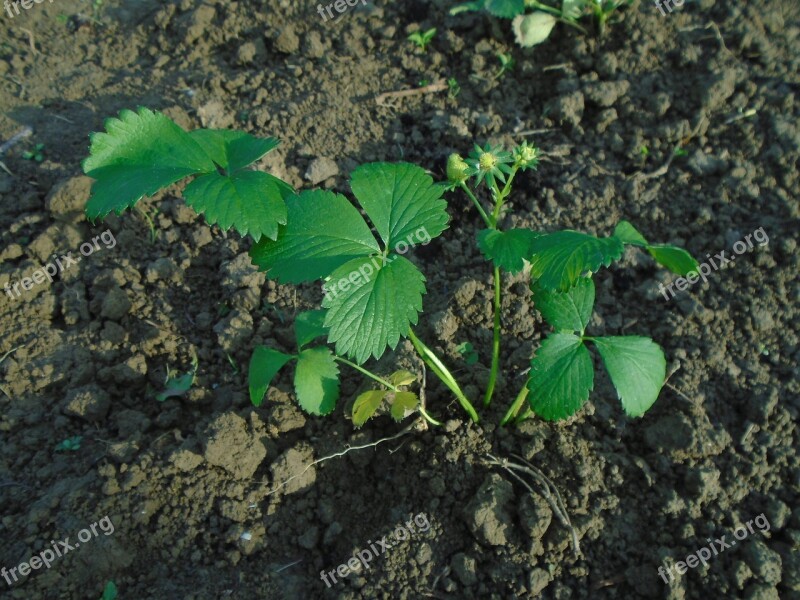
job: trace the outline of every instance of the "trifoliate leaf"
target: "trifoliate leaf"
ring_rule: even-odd
[[[150,196],[162,189],[190,175],[217,171],[214,163],[197,142],[166,116],[142,107],[136,112],[125,110],[121,111],[119,117],[106,120],[105,131],[91,134],[90,156],[83,161],[83,171],[96,180],[92,188],[92,195],[86,207],[86,214],[90,220],[104,217],[114,210],[118,215],[128,208],[132,208],[143,196]]]
[[[419,399],[416,394],[409,392],[398,392],[393,394],[394,398],[391,402],[391,416],[396,421],[400,421],[407,416],[413,413],[416,409],[419,403]]]
[[[361,427],[368,419],[372,417],[380,405],[386,395],[386,391],[382,390],[370,390],[359,395],[354,403],[352,411],[352,418],[353,424],[357,427]]]
[[[295,391],[300,405],[306,412],[316,415],[325,415],[330,413],[334,408],[339,395],[339,368],[330,349],[323,347],[305,349],[300,353],[297,364],[294,381]]]
[[[624,243],[635,246],[644,247],[648,246],[648,242],[644,237],[630,222],[624,220],[619,222],[614,231],[613,235],[619,239]]]
[[[678,275],[684,276],[697,271],[699,266],[696,260],[685,250],[676,246],[666,245],[650,245],[646,248],[653,258],[662,265]]]
[[[445,188],[434,183],[432,179],[421,167],[407,163],[369,163],[356,168],[351,175],[351,187],[356,198],[373,224],[384,243],[390,250],[394,250],[398,243],[412,245],[428,242],[442,233],[447,227],[449,219],[446,209],[447,204],[441,197]]]
[[[655,402],[665,381],[666,373],[666,360],[662,349],[650,338],[634,336],[617,336],[592,338],[601,356],[619,396],[624,410],[630,416],[635,417],[642,416]]]
[[[516,42],[523,47],[531,47],[539,44],[545,41],[549,36],[557,21],[553,15],[543,12],[535,12],[527,15],[519,15],[515,17],[512,23],[512,28],[514,32]]]
[[[409,385],[415,382],[418,377],[414,374],[405,370],[400,370],[393,373],[389,376],[388,380],[392,385],[396,387]]]
[[[260,406],[271,383],[275,376],[283,366],[295,357],[281,352],[277,350],[263,346],[259,346],[254,349],[249,365],[248,376],[249,390],[251,403],[256,406]]]
[[[322,336],[327,336],[328,330],[324,325],[326,311],[322,310],[304,311],[296,316],[294,324],[295,334],[298,348],[301,349],[309,343]]]
[[[224,230],[234,227],[241,235],[250,234],[257,243],[264,236],[273,240],[278,236],[279,225],[285,224],[287,220],[286,198],[293,194],[291,187],[269,174],[256,171],[239,171],[229,175],[222,175],[216,172],[200,176],[189,184],[184,191],[185,202],[199,213],[204,214],[209,223],[217,224]]]
[[[241,131],[223,130],[197,129],[188,134],[199,143],[216,164],[229,172],[234,172],[255,162],[278,146],[280,142],[275,138],[257,138],[247,133]]]
[[[545,339],[531,362],[531,369],[527,386],[530,392],[529,401],[533,411],[546,420],[555,420],[564,419],[576,413],[588,398],[589,394],[593,387],[593,367],[590,354],[579,337],[568,333],[554,333]]]
[[[478,232],[478,244],[481,251],[486,258],[494,263],[494,265],[511,273],[521,272],[524,266],[524,261],[530,258],[532,254],[532,241],[542,234],[526,229],[513,229],[505,231],[486,229]]]
[[[539,280],[539,285],[544,289],[557,289],[567,291],[585,271],[594,273],[602,266],[608,266],[612,261],[620,258],[624,250],[623,242],[615,237],[601,238],[571,230],[564,230],[541,236],[532,241],[531,276]]]
[[[264,239],[253,245],[250,251],[253,262],[272,277],[286,283],[300,283],[322,279],[347,262],[359,257],[380,252],[380,248],[366,223],[355,207],[343,196],[327,191],[316,190],[303,192],[286,199],[288,222],[280,231],[276,241]]]
[[[335,343],[337,354],[351,356],[358,364],[362,363],[372,356],[379,358],[387,347],[395,348],[400,338],[407,335],[410,326],[417,323],[419,313],[422,309],[422,296],[425,292],[425,278],[415,265],[402,256],[389,256],[387,264],[381,265],[367,257],[348,262],[331,275],[331,280],[346,282],[336,288],[336,293],[330,292],[323,298],[323,307],[328,309],[325,325],[330,328],[329,342]],[[351,279],[351,275],[376,266],[368,277],[356,277]]]
[[[495,17],[506,18],[512,18],[524,12],[525,8],[524,0],[484,0],[485,4],[484,5],[485,10]]]
[[[685,250],[676,246],[660,244],[652,245],[628,221],[621,221],[615,229],[614,236],[627,244],[645,248],[652,257],[659,263],[675,273],[684,276],[692,272],[696,272],[699,266],[696,260]]]
[[[565,292],[544,289],[535,282],[532,286],[534,307],[539,310],[546,322],[556,329],[556,331],[577,332],[583,334],[592,314],[595,298],[595,285],[590,277],[581,277],[574,286]]]

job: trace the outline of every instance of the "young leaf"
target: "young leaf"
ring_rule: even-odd
[[[83,171],[96,180],[92,187],[92,195],[86,207],[86,214],[90,220],[104,217],[114,210],[119,215],[127,208],[132,208],[143,196],[150,196],[162,189],[190,175],[214,172],[216,168],[212,160],[199,144],[166,116],[142,107],[137,112],[122,110],[118,117],[105,120],[105,131],[91,134],[90,156],[83,161]]]
[[[186,186],[184,196],[186,203],[199,213],[204,214],[209,223],[218,224],[226,230],[233,226],[241,235],[250,234],[257,243],[263,235],[272,240],[277,239],[279,226],[285,224],[287,220],[286,198],[293,194],[292,188],[282,181],[269,174],[257,171],[239,171],[229,175],[222,175],[215,172],[199,177]]]
[[[666,373],[666,360],[662,349],[649,338],[634,336],[617,336],[592,338],[601,356],[619,396],[626,414],[633,417],[642,416],[655,402],[665,381]]]
[[[325,314],[325,310],[312,310],[299,313],[295,319],[294,326],[296,339],[298,348],[301,349],[309,343],[322,336],[327,336],[329,330],[324,326]]]
[[[563,19],[574,20],[579,19],[586,7],[587,0],[563,0],[561,10]]]
[[[155,396],[160,403],[171,397],[180,397],[190,390],[194,383],[198,365],[197,358],[193,357],[192,370],[181,376],[169,376],[165,385],[166,389]]]
[[[484,0],[484,9],[493,16],[503,18],[512,18],[523,13],[525,8],[524,0]]]
[[[478,232],[478,244],[481,251],[487,259],[492,261],[495,266],[511,273],[515,273],[523,270],[525,260],[529,259],[532,254],[532,241],[542,234],[526,229],[513,229],[505,231],[486,229]]]
[[[255,162],[277,147],[280,142],[275,138],[257,138],[245,132],[240,131],[222,130],[198,129],[190,132],[189,136],[199,143],[215,163],[230,173],[243,168]]]
[[[413,412],[418,407],[419,401],[417,395],[411,392],[396,392],[391,404],[391,416],[396,421],[400,421]]]
[[[651,256],[659,263],[675,273],[684,276],[692,272],[696,272],[699,266],[696,260],[685,249],[670,245],[652,245],[639,233],[630,222],[622,220],[615,229],[614,235],[624,243],[646,249]]]
[[[648,243],[642,234],[628,221],[622,220],[617,225],[614,231],[613,235],[626,244],[642,247],[647,247]]]
[[[432,179],[421,167],[407,163],[368,163],[355,169],[351,176],[351,187],[356,198],[370,219],[387,248],[394,249],[398,242],[405,241],[419,231],[424,230],[429,239],[435,238],[447,228],[449,219],[446,209],[446,203],[441,197],[445,188],[434,183]]]
[[[118,592],[117,587],[113,581],[108,581],[104,588],[103,593],[101,600],[117,600],[118,596]]]
[[[257,407],[261,405],[265,395],[274,377],[283,366],[295,357],[290,355],[285,354],[277,350],[263,346],[256,347],[251,356],[248,373],[248,378],[250,398],[253,405]]]
[[[370,276],[353,278],[357,281],[334,294],[330,293],[323,298],[323,307],[329,309],[324,326],[330,327],[329,342],[335,343],[337,354],[350,356],[359,364],[365,362],[371,355],[378,359],[389,345],[394,350],[401,336],[408,335],[409,326],[417,323],[419,313],[422,309],[422,296],[425,292],[425,278],[415,265],[403,257],[397,255]],[[362,272],[375,264],[367,257],[348,262],[331,275],[332,280],[350,280],[350,274]]]
[[[275,241],[263,239],[252,247],[250,251],[252,261],[271,277],[286,283],[301,283],[322,279],[347,262],[359,257],[380,252],[380,247],[357,209],[343,196],[326,191],[308,191],[289,197],[286,201],[288,220],[287,225],[281,229]]]
[[[620,258],[624,250],[623,242],[615,237],[601,238],[571,230],[564,230],[559,232],[543,235],[533,240],[531,245],[533,254],[530,260],[532,277],[537,278],[540,286],[544,289],[568,290],[585,271],[594,273],[602,266],[608,266],[611,262]]]
[[[391,374],[388,379],[389,382],[396,387],[409,385],[415,382],[417,378],[416,375],[408,371],[403,370],[399,370]]]
[[[332,411],[339,396],[339,369],[332,352],[326,347],[305,349],[300,353],[295,373],[294,384],[299,404],[306,412],[316,415],[326,415]]]
[[[593,386],[593,367],[590,354],[579,337],[569,333],[554,333],[545,339],[532,360],[529,379],[527,386],[530,392],[529,399],[532,410],[546,420],[564,419],[572,415],[585,403]]]
[[[531,47],[539,44],[545,41],[549,36],[557,21],[556,17],[550,14],[543,12],[536,12],[526,15],[519,15],[515,17],[512,23],[512,28],[514,32],[516,42],[523,47]]]
[[[368,419],[372,417],[380,405],[386,394],[385,390],[370,390],[359,395],[353,406],[352,413],[352,418],[353,424],[357,427],[361,427]]]
[[[546,322],[550,324],[556,331],[579,332],[582,336],[591,317],[595,299],[595,286],[591,277],[581,277],[575,285],[565,292],[544,289],[536,283],[532,284],[534,307],[539,310]]]
[[[676,246],[666,245],[648,245],[647,250],[656,261],[671,271],[679,275],[684,276],[697,271],[699,266],[696,260],[685,250]]]

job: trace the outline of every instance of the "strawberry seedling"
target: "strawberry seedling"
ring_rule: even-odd
[[[589,337],[584,334],[594,307],[595,290],[591,275],[622,256],[625,245],[637,246],[682,276],[698,268],[695,260],[681,248],[651,244],[625,220],[606,238],[568,230],[547,233],[521,229],[501,230],[516,173],[537,167],[537,148],[524,143],[511,152],[478,146],[466,161],[455,154],[448,160],[448,185],[436,184],[423,168],[407,163],[368,163],[353,170],[349,184],[356,202],[330,191],[308,190],[297,193],[280,179],[247,168],[277,145],[277,139],[257,139],[243,132],[202,130],[186,133],[163,115],[141,108],[137,114],[127,110],[106,122],[106,133],[93,134],[90,156],[83,162],[86,173],[96,179],[86,213],[93,219],[134,206],[139,200],[189,176],[193,178],[183,191],[188,204],[218,226],[251,235],[255,241],[249,252],[254,264],[282,284],[323,283],[322,309],[300,313],[294,323],[296,350],[292,355],[264,345],[254,349],[248,374],[251,402],[260,406],[280,369],[292,362],[297,401],[306,412],[320,416],[332,412],[339,397],[339,365],[352,368],[382,386],[359,395],[353,406],[352,419],[359,427],[386,402],[397,421],[415,412],[436,425],[415,393],[406,390],[416,377],[400,370],[384,378],[363,366],[370,359],[379,359],[406,337],[427,367],[444,383],[475,423],[480,418],[448,368],[415,334],[426,286],[423,272],[404,255],[415,242],[426,244],[443,233],[449,224],[444,191],[460,189],[469,197],[486,225],[476,240],[481,251],[492,264],[494,284],[492,359],[484,404],[490,404],[499,373],[502,274],[530,269],[534,305],[554,331],[544,340],[532,360],[529,379],[503,419],[503,423],[535,413],[548,420],[568,418],[584,404],[593,386],[593,366],[586,344],[596,347],[628,415],[641,416],[655,401],[664,383],[666,361],[662,350],[649,338],[634,336]],[[163,397],[183,394],[192,384],[197,363],[190,373],[171,380]],[[481,185],[492,200],[488,211],[477,197]],[[527,397],[530,408],[518,415]]]
[[[449,189],[463,191],[474,205],[486,226],[478,235],[478,246],[493,268],[494,290],[494,336],[489,380],[484,398],[485,406],[491,401],[498,373],[501,331],[501,278],[503,272],[517,273],[529,264],[534,305],[554,331],[542,343],[532,360],[529,378],[501,423],[536,414],[548,420],[564,419],[572,415],[585,403],[593,386],[593,366],[586,342],[590,342],[599,352],[628,416],[641,416],[655,402],[664,383],[666,360],[660,347],[648,338],[637,336],[588,337],[584,334],[593,311],[596,290],[591,275],[622,257],[625,245],[641,247],[660,263],[676,273],[685,274],[698,270],[697,262],[684,250],[670,245],[652,245],[627,221],[620,222],[611,237],[598,237],[570,230],[547,233],[523,229],[501,230],[500,224],[508,208],[513,182],[518,172],[537,168],[539,151],[525,142],[510,152],[497,148],[476,146],[468,160],[452,154],[448,161]],[[488,211],[475,192],[482,185],[489,191],[492,207]],[[527,397],[531,406],[521,416],[517,416]]]

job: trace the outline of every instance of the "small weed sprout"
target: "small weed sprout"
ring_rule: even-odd
[[[410,34],[407,39],[411,42],[423,52],[427,52],[427,47],[435,36],[437,30],[436,28],[432,28],[425,31],[417,31]]]
[[[75,452],[81,448],[82,436],[73,436],[73,437],[65,439],[55,446],[55,452]]]
[[[44,154],[45,144],[41,143],[37,143],[31,151],[24,151],[22,154],[22,158],[26,160],[31,160],[39,163],[43,162],[44,158]]]
[[[512,71],[516,64],[512,54],[498,53],[497,56],[500,62],[500,68],[496,74],[494,78],[499,79],[503,77],[506,73]]]

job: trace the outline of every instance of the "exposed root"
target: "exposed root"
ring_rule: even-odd
[[[379,106],[392,107],[393,105],[386,101],[390,99],[402,98],[412,96],[449,90],[449,87],[446,80],[442,79],[426,86],[421,87],[408,90],[382,93],[375,97],[375,101]]]
[[[302,477],[308,470],[317,465],[334,458],[342,457],[350,452],[378,446],[379,444],[397,439],[413,432],[426,430],[427,426],[422,418],[419,418],[399,432],[391,436],[383,438],[371,443],[358,446],[347,446],[345,450],[318,459],[308,464],[303,471],[285,480],[281,484],[267,492],[266,496],[270,496],[280,490],[293,480]]]
[[[512,463],[507,459],[501,459],[487,453],[488,458],[485,463],[503,468],[532,494],[537,492],[516,471],[529,475],[541,485],[542,490],[540,495],[546,500],[554,514],[559,521],[570,533],[575,557],[579,558],[581,554],[577,533],[571,523],[562,497],[554,483],[537,468],[521,456],[514,454],[512,456],[525,464]]]

